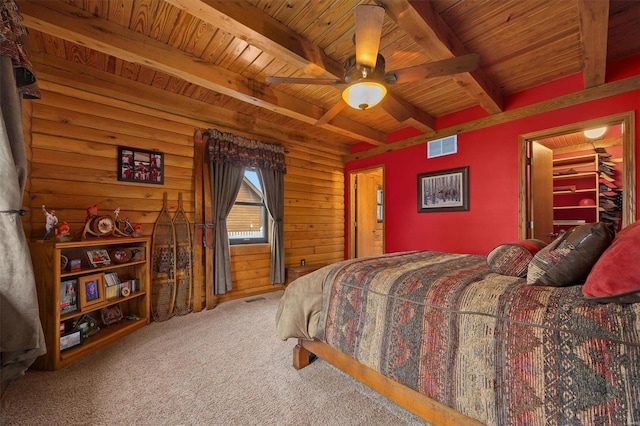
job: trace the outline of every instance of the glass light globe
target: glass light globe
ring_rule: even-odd
[[[368,109],[378,104],[383,99],[387,92],[386,87],[381,83],[374,81],[359,81],[349,86],[343,91],[342,96],[346,103],[353,108],[364,110]]]

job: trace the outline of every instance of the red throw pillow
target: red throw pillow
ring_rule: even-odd
[[[492,272],[510,276],[522,277],[526,276],[529,263],[537,252],[546,246],[545,242],[535,239],[529,239],[511,243],[502,244],[494,248],[487,256],[487,265]]]
[[[603,253],[592,269],[582,289],[585,298],[604,303],[614,302],[619,303],[633,303],[640,302],[640,220],[622,230],[614,239],[613,243]]]

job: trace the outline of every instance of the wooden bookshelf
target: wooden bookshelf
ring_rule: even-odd
[[[150,293],[149,238],[121,238],[101,239],[94,239],[70,242],[34,241],[29,243],[36,282],[40,315],[47,347],[47,353],[36,360],[32,367],[37,369],[56,370],[150,323]],[[61,337],[72,333],[80,318],[86,315],[96,322],[99,329],[84,337],[81,343],[65,349],[61,349]],[[137,254],[133,260],[117,264],[112,258],[110,263],[93,266],[86,252],[101,250],[111,252],[117,249],[135,250]],[[106,272],[117,272],[119,280],[138,280],[139,289],[107,299],[106,284],[103,278]],[[124,318],[116,324],[106,325],[101,322],[101,310],[117,305],[122,312]],[[81,284],[93,278],[98,277],[98,297],[88,302]],[[65,293],[61,283],[75,283],[75,298]],[[79,261],[76,270],[69,270],[71,260]]]

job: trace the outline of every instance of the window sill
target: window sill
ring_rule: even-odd
[[[270,253],[271,247],[269,243],[257,243],[253,244],[246,244],[230,245],[230,254],[233,255],[256,254],[261,253]]]

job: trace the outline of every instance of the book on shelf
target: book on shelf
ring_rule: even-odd
[[[130,291],[132,293],[136,292],[140,290],[140,283],[139,279],[132,279],[126,281],[122,283],[123,287],[123,288],[127,287]]]
[[[77,279],[71,279],[69,280],[61,281],[60,286],[60,314],[63,314],[75,311],[78,309],[77,297],[77,293],[78,283]]]
[[[106,287],[106,295],[107,299],[111,299],[126,296],[130,294],[134,293],[140,290],[139,279],[131,279],[120,282],[115,285]]]
[[[119,284],[120,282],[117,272],[108,272],[110,273],[105,273],[104,277],[105,279],[105,283],[107,287],[113,286]]]
[[[117,285],[115,286],[107,286],[105,290],[105,295],[107,299],[111,299],[116,298],[120,296],[118,291],[118,287]]]

